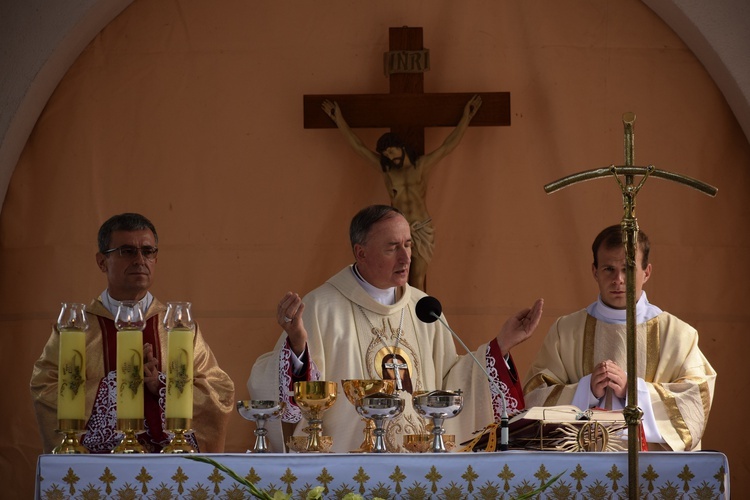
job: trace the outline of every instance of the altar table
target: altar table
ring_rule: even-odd
[[[200,454],[223,464],[264,490],[280,490],[297,498],[304,498],[307,491],[316,486],[326,487],[325,498],[340,498],[349,492],[361,494],[365,498],[513,498],[537,488],[558,474],[563,473],[543,494],[543,498],[627,498],[628,474],[628,455],[623,452],[590,452],[582,453],[511,451],[494,453],[398,454]],[[84,498],[251,498],[241,485],[212,465],[187,459],[185,455],[42,455],[38,458],[35,499]],[[639,482],[644,498],[729,498],[729,465],[725,455],[717,452],[646,452],[639,455]]]

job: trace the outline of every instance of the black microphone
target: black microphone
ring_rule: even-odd
[[[490,384],[496,392],[500,395],[502,402],[501,425],[500,450],[504,451],[508,449],[508,425],[507,404],[505,396],[497,381],[492,378],[481,363],[477,359],[472,352],[459,337],[441,317],[442,311],[442,307],[439,301],[435,298],[431,296],[425,296],[416,303],[415,310],[417,316],[422,322],[429,323],[440,321],[463,347],[472,358],[486,376]]]
[[[422,322],[431,323],[439,319],[442,312],[442,307],[440,303],[436,298],[429,296],[425,296],[417,302],[415,309],[417,316]]]

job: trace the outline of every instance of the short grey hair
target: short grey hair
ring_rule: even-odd
[[[359,211],[352,219],[349,232],[352,250],[356,244],[363,245],[365,244],[371,228],[378,222],[396,215],[404,216],[401,211],[391,206],[385,205],[371,205]]]

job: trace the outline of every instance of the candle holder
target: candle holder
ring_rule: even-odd
[[[254,430],[255,440],[254,447],[252,451],[248,449],[247,453],[265,453],[269,452],[266,438],[268,431],[265,427],[266,420],[279,418],[283,412],[286,406],[285,402],[281,402],[270,400],[243,400],[237,402],[237,410],[242,417],[256,423],[256,429]]]
[[[167,431],[172,434],[171,442],[163,449],[161,453],[192,453],[196,452],[184,435],[190,430],[193,414],[194,341],[195,331],[195,324],[192,318],[191,302],[168,302],[163,324],[168,333],[165,416]]]
[[[306,452],[320,453],[326,451],[321,443],[322,435],[322,414],[335,403],[337,396],[337,384],[333,381],[303,381],[294,383],[294,398],[296,403],[307,420],[309,425],[304,429],[308,436]]]
[[[117,429],[124,434],[122,441],[113,449],[111,453],[146,453],[145,447],[137,441],[136,432],[143,431],[144,408],[143,328],[145,327],[143,312],[138,301],[123,301],[119,303],[115,321],[117,332],[117,372],[116,376],[117,390]]]
[[[443,425],[445,419],[455,417],[461,412],[463,405],[463,397],[460,390],[456,392],[437,390],[417,395],[413,395],[413,406],[418,413],[424,416],[431,418],[434,426],[432,432],[433,435],[432,452],[439,453],[443,453],[447,452],[443,435],[445,431]]]
[[[162,449],[161,453],[167,454],[170,453],[196,453],[196,449],[192,445],[185,435],[191,430],[191,420],[184,418],[167,418],[166,425],[168,432],[172,434],[169,444]]]
[[[80,303],[62,303],[60,313],[57,320],[57,327],[59,334],[59,340],[57,406],[58,432],[63,434],[62,442],[54,449],[53,453],[69,454],[89,452],[79,443],[79,436],[85,432],[86,392],[86,336],[85,332],[89,326],[85,311],[85,305]]]
[[[123,438],[119,444],[112,451],[112,453],[119,454],[131,454],[146,453],[146,448],[137,440],[136,433],[143,430],[142,419],[117,419],[117,429],[123,433]]]
[[[80,443],[80,436],[86,432],[85,424],[85,420],[79,419],[59,419],[57,432],[64,435],[62,441],[52,451],[53,454],[86,454],[90,452]]]

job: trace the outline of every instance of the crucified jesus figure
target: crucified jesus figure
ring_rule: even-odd
[[[428,177],[433,166],[455,149],[482,103],[480,95],[475,95],[465,105],[462,117],[456,127],[439,147],[430,153],[419,156],[394,133],[386,133],[378,139],[375,151],[370,150],[351,129],[344,118],[337,103],[325,100],[322,105],[322,109],[336,125],[352,148],[383,175],[392,206],[400,210],[410,224],[412,239],[412,252],[409,279],[409,284],[424,291],[426,287],[426,272],[434,250],[434,231],[431,218],[426,207],[426,194]]]

